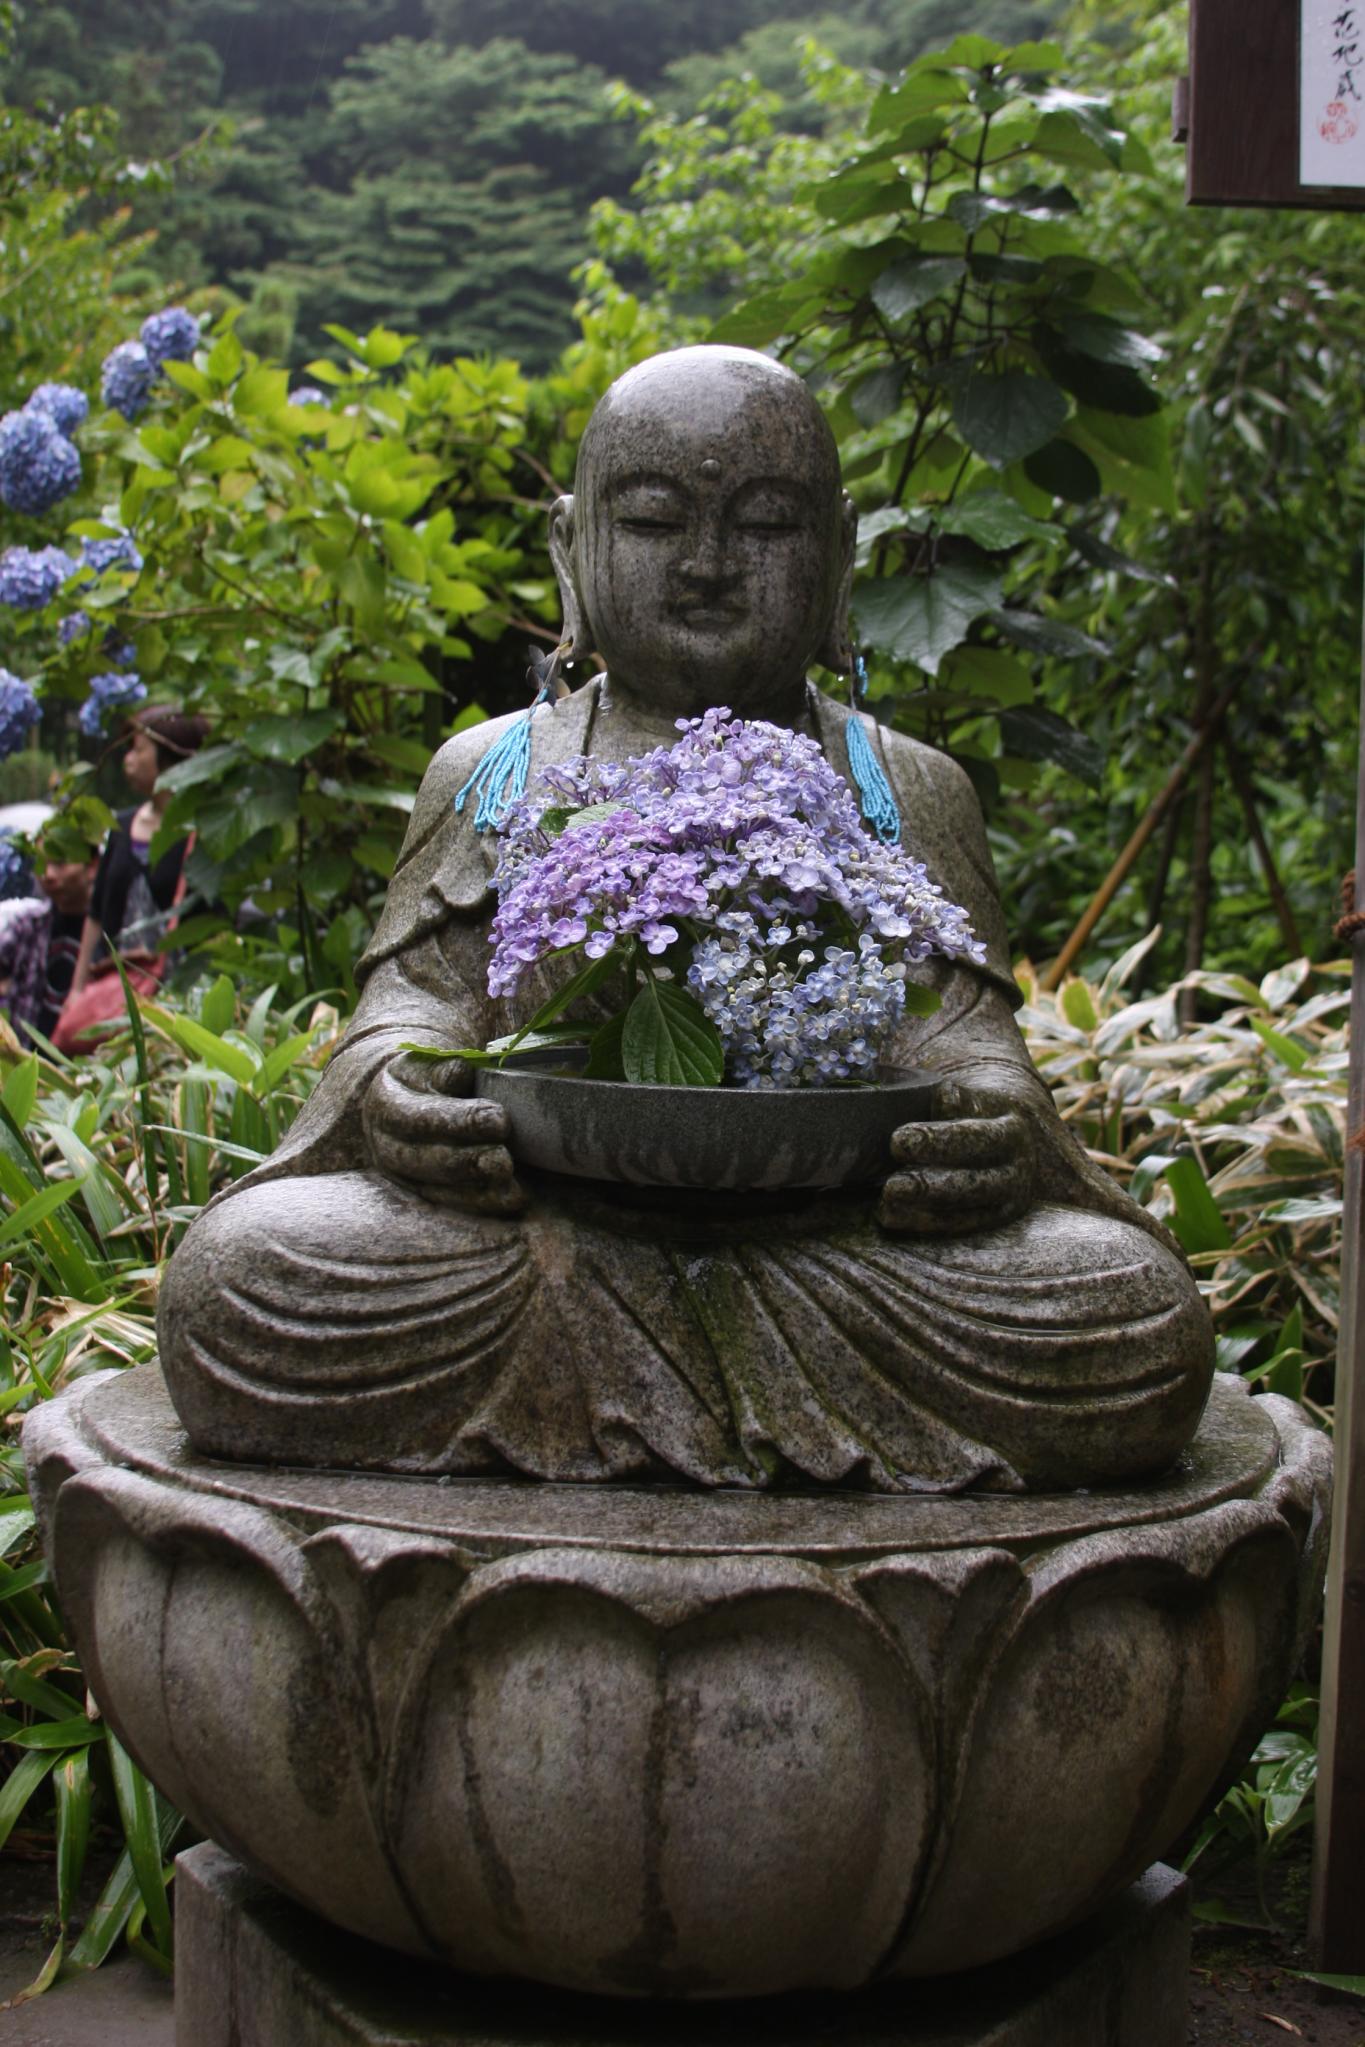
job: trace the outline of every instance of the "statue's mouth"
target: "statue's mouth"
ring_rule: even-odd
[[[745,617],[742,608],[720,604],[691,603],[675,606],[675,615],[684,625],[697,630],[721,629],[738,624]]]

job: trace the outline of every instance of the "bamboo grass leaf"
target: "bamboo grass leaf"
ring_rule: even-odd
[[[4,1844],[31,1797],[37,1792],[55,1766],[58,1758],[53,1754],[34,1751],[21,1756],[0,1790],[0,1848]]]
[[[139,1894],[144,1905],[156,1947],[166,1956],[170,1956],[173,1944],[170,1913],[162,1873],[162,1856],[155,1794],[152,1785],[128,1755],[111,1729],[107,1731],[107,1746],[115,1795]]]
[[[56,1831],[58,1911],[64,1937],[70,1923],[85,1862],[91,1827],[92,1791],[88,1749],[82,1749],[58,1763],[53,1780],[56,1797]]]
[[[76,1972],[96,1968],[103,1963],[126,1927],[139,1895],[137,1879],[130,1854],[126,1848],[120,1856],[87,1920],[81,1935],[67,1959],[67,1971]],[[181,1815],[158,1795],[156,1799],[158,1848],[160,1859],[167,1855],[184,1823]]]

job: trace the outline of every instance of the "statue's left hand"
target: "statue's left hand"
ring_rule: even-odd
[[[935,1093],[935,1120],[903,1124],[892,1136],[892,1152],[897,1168],[884,1184],[877,1220],[887,1231],[926,1235],[955,1235],[1000,1225],[1022,1214],[1033,1201],[1035,1177],[1032,1135],[1027,1120],[1006,1094],[985,1088],[973,1089],[945,1080]]]

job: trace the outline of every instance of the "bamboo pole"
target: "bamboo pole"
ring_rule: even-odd
[[[1213,704],[1206,719],[1195,731],[1162,787],[1130,837],[1059,954],[1040,981],[1042,989],[1054,992],[1078,957],[1173,800],[1179,794],[1191,770],[1214,736],[1242,680],[1239,676],[1229,682]]]
[[[1334,1437],[1335,1481],[1325,1614],[1310,1944],[1317,1967],[1330,1973],[1365,1974],[1365,1914],[1361,1906],[1361,1866],[1365,1848],[1365,1585],[1365,1209],[1361,1150],[1347,1148],[1343,1228],[1341,1304],[1336,1371]],[[1365,930],[1351,936],[1353,962],[1347,1130],[1357,1134],[1365,1123]],[[1363,644],[1356,824],[1356,874],[1365,874],[1365,648]]]
[[[1235,791],[1241,804],[1248,831],[1261,866],[1289,960],[1304,956],[1305,949],[1295,915],[1261,822],[1254,785],[1243,760],[1225,731],[1221,743]]]

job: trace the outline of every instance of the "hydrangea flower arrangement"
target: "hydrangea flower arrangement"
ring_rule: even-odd
[[[766,722],[743,722],[719,707],[680,725],[679,743],[620,764],[585,757],[544,770],[534,793],[512,808],[503,823],[488,983],[494,997],[514,997],[534,967],[581,951],[585,964],[520,1033],[472,1057],[499,1058],[518,1045],[589,1042],[588,1077],[773,1089],[873,1082],[883,1050],[906,1013],[928,1013],[937,997],[908,979],[907,969],[935,954],[978,961],[985,956],[963,910],[947,900],[921,864],[866,832],[852,794],[813,740]],[[603,986],[615,975],[625,983],[620,1010],[601,1026],[554,1022],[572,1001]]]

